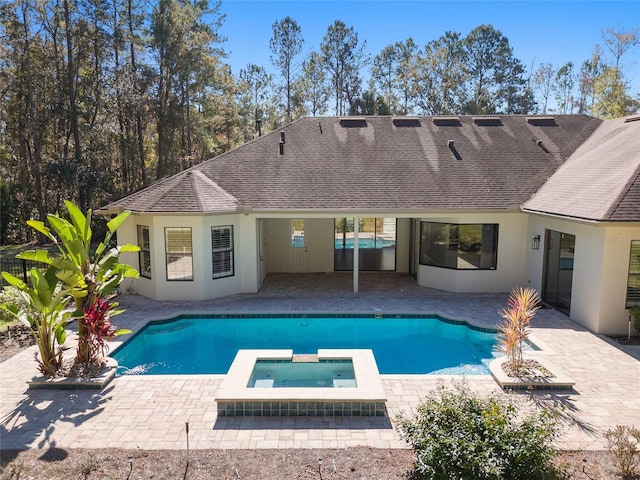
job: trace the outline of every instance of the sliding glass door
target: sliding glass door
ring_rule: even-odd
[[[546,303],[569,315],[570,311],[575,247],[575,236],[573,235],[551,230],[546,230],[545,235],[545,260],[543,277],[542,300]]]
[[[359,270],[366,271],[394,271],[396,260],[396,218],[360,218],[358,226]],[[334,267],[335,271],[353,271],[354,233],[354,218],[336,218],[335,223]]]

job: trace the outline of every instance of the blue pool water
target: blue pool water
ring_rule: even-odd
[[[383,238],[364,238],[359,238],[358,243],[359,248],[373,248],[380,249],[386,247],[395,246],[395,240],[391,240]],[[335,238],[335,249],[343,249],[343,238]],[[346,238],[346,249],[354,249],[354,238]]]
[[[355,374],[352,360],[322,360],[315,362],[301,362],[262,360],[257,360],[248,384],[248,388],[289,388],[293,387],[314,388],[322,387],[343,388],[351,388],[356,387]]]
[[[454,324],[433,316],[392,317],[376,318],[372,316],[342,317],[315,316],[293,317],[210,317],[182,316],[174,320],[150,323],[131,339],[111,354],[120,364],[119,374],[226,374],[239,349],[293,349],[295,354],[316,353],[318,349],[372,349],[380,372],[384,374],[488,374],[488,364],[495,356],[496,334],[471,328],[465,324]]]

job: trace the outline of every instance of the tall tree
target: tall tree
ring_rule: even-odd
[[[44,199],[47,193],[46,157],[47,127],[53,107],[48,109],[41,106],[51,106],[51,93],[54,89],[50,82],[50,52],[46,48],[43,39],[45,34],[38,22],[40,15],[34,2],[18,0],[12,4],[6,3],[0,6],[2,18],[0,31],[3,48],[0,63],[2,70],[0,96],[3,100],[1,110],[4,118],[3,139],[6,155],[0,164],[2,176],[14,196],[17,216],[15,220],[27,221],[30,215],[36,214],[42,219],[46,213]],[[23,240],[32,240],[29,232],[24,236],[24,229],[16,224],[17,237]]]
[[[552,84],[557,72],[551,63],[542,63],[536,71],[533,78],[533,82],[537,91],[538,91],[541,99],[541,108],[543,114],[547,114],[548,104],[552,91]]]
[[[267,125],[265,114],[269,108],[267,103],[270,98],[273,80],[272,75],[267,73],[264,67],[249,63],[246,67],[240,71],[238,82],[238,87],[243,113],[245,129],[245,141],[255,137],[246,133],[255,131],[251,128],[254,124],[261,134],[266,129]]]
[[[295,65],[295,57],[301,52],[304,41],[300,27],[296,21],[287,16],[283,20],[274,22],[272,26],[273,30],[273,35],[269,42],[269,46],[272,53],[271,58],[272,64],[278,68],[284,82],[284,89],[286,97],[286,122],[292,120],[292,87],[295,80],[293,76]]]
[[[218,29],[225,17],[220,12],[220,2],[209,8],[207,0],[160,0],[152,18],[152,46],[156,56],[158,68],[157,128],[158,147],[157,158],[157,176],[161,177],[180,171],[194,161],[192,112],[194,98],[209,88],[213,72],[219,67],[219,62],[224,52],[214,46],[224,40],[218,35]]]
[[[361,87],[360,71],[368,61],[364,51],[367,42],[359,43],[358,35],[352,27],[347,27],[341,20],[336,20],[327,30],[320,47],[324,66],[330,75],[335,99],[335,115],[344,115],[348,109],[349,103],[354,101],[358,94]]]
[[[617,118],[636,113],[640,110],[640,98],[631,96],[628,91],[628,86],[621,74],[619,69],[615,67],[606,67],[602,73],[595,80],[593,84],[594,101],[591,107],[591,114],[597,117],[606,119],[613,118]]]
[[[574,102],[573,92],[575,83],[576,75],[573,70],[573,62],[570,61],[558,69],[555,76],[554,81],[552,85],[552,89],[555,94],[555,99],[559,112],[563,114],[569,114],[573,112]]]
[[[409,103],[411,96],[411,80],[414,76],[417,46],[410,37],[404,42],[399,42],[385,47],[373,60],[371,73],[374,85],[380,88],[385,101],[393,114],[407,115],[409,108]]]
[[[466,52],[463,41],[458,33],[448,31],[438,39],[430,42],[425,46],[424,51],[418,61],[413,80],[413,93],[417,107],[425,114],[454,114],[461,113],[466,100],[466,93],[464,89],[469,76],[466,66]]]
[[[138,174],[130,181],[130,187],[132,191],[139,187],[147,185],[148,181],[148,176],[146,164],[146,152],[144,142],[144,138],[145,126],[143,122],[143,116],[147,106],[143,98],[145,92],[143,91],[141,78],[140,65],[138,59],[138,53],[143,47],[139,33],[143,16],[134,5],[133,0],[126,0],[126,12],[129,46],[129,68],[131,95],[131,101],[129,104],[132,110],[132,115],[135,119],[135,136],[137,141],[136,148],[133,153],[136,157],[137,162],[132,163],[138,167],[133,169]]]
[[[396,107],[396,111],[391,113],[401,115],[405,115],[409,114],[412,95],[414,73],[416,70],[418,48],[411,37],[406,40],[396,44],[399,62],[397,66],[397,83],[398,95],[400,99],[400,104]]]
[[[634,48],[640,44],[640,28],[637,27],[625,30],[621,27],[614,28],[610,27],[603,32],[603,39],[604,43],[614,57],[614,65],[616,69],[620,69],[620,59],[627,51]]]
[[[77,167],[81,166],[83,162],[82,153],[82,147],[80,137],[78,119],[78,112],[76,100],[75,87],[74,49],[73,44],[74,43],[71,7],[69,0],[63,0],[64,27],[66,40],[67,90],[69,105],[69,116],[74,143],[74,159]],[[88,209],[88,200],[85,189],[80,189],[79,195],[80,207],[83,211]]]
[[[321,55],[317,52],[312,52],[302,64],[302,70],[303,74],[299,77],[294,86],[294,91],[295,107],[300,116],[305,115],[320,116],[327,113],[330,94],[330,87],[324,67]]]
[[[527,81],[524,76],[525,70],[521,63],[514,55],[508,40],[502,33],[490,25],[482,25],[472,30],[464,40],[466,67],[468,75],[467,88],[468,99],[463,108],[463,112],[471,114],[490,113],[526,113],[534,107]]]
[[[366,90],[362,95],[354,101],[348,115],[391,115],[391,110],[385,98],[381,95],[377,95],[374,90]]]
[[[603,71],[605,66],[602,60],[602,55],[600,46],[596,45],[590,59],[583,61],[579,75],[579,89],[578,114],[588,114],[594,101],[594,84],[595,80]]]

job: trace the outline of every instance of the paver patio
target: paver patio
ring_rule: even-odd
[[[116,378],[101,392],[78,390],[27,390],[26,381],[37,375],[33,347],[0,364],[0,444],[3,449],[96,448],[186,449],[186,421],[189,425],[189,445],[191,449],[230,448],[342,448],[354,446],[381,448],[406,448],[393,424],[399,412],[410,413],[429,392],[442,382],[448,382],[453,377],[382,375],[387,398],[388,417],[303,417],[299,418],[249,417],[217,417],[215,395],[223,375],[167,376],[129,376]],[[497,311],[506,304],[507,294],[455,294],[416,286],[410,277],[389,273],[360,273],[360,293],[351,292],[352,276],[346,273],[330,274],[270,274],[260,292],[201,302],[157,302],[135,295],[121,295],[118,300],[128,311],[115,319],[119,327],[137,330],[149,320],[169,317],[182,313],[288,313],[298,312],[395,313],[436,313],[450,318],[467,320],[477,325],[493,327],[499,319]],[[544,349],[549,364],[561,369],[577,383],[573,391],[511,394],[532,409],[537,403],[563,407],[563,427],[558,446],[568,449],[605,449],[602,432],[618,424],[640,424],[640,347],[623,347],[603,336],[593,334],[555,310],[543,309],[534,320],[533,337]],[[490,376],[468,376],[465,380],[471,389],[480,393],[500,391]]]

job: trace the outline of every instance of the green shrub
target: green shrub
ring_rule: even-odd
[[[462,480],[499,479],[555,479],[559,472],[552,463],[557,451],[550,444],[556,434],[556,410],[545,409],[533,414],[523,415],[514,404],[496,395],[484,398],[477,397],[471,393],[465,383],[453,383],[451,388],[441,386],[419,406],[413,418],[399,417],[399,427],[406,441],[411,444],[416,454],[415,471],[428,479],[458,479]]]

